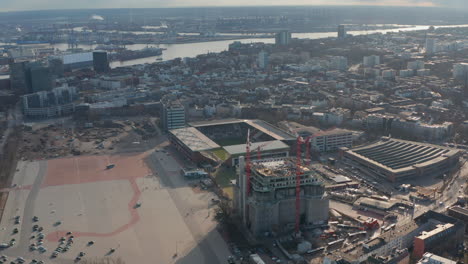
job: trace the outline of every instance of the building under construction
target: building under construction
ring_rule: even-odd
[[[314,174],[311,170],[304,166],[299,166],[300,172],[299,196],[296,200],[296,180],[298,177],[296,160],[290,158],[265,160],[252,163],[250,167],[247,171],[250,171],[250,179],[246,172],[246,164],[244,157],[240,157],[239,162],[238,178],[235,193],[235,206],[244,224],[254,236],[259,236],[267,232],[281,232],[293,230],[296,224],[296,217],[299,217],[299,222],[302,226],[322,223],[328,219],[329,200],[325,193],[324,185]],[[296,213],[296,208],[299,208],[298,213]]]

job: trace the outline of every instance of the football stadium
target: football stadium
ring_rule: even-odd
[[[251,160],[260,159],[285,157],[289,156],[289,149],[295,140],[294,136],[262,120],[225,119],[223,120],[218,120],[188,123],[188,127],[174,129],[169,131],[169,139],[174,146],[189,159],[197,163],[216,161],[227,161],[226,164],[233,166],[237,164],[239,156],[244,156],[246,151],[247,134],[250,133],[251,150]]]

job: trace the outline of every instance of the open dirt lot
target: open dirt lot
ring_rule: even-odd
[[[15,245],[0,252],[12,258],[21,256],[27,259],[40,259],[48,263],[71,263],[80,252],[86,253],[84,258],[92,259],[106,257],[121,259],[126,263],[223,263],[230,254],[226,244],[216,229],[216,223],[213,219],[212,193],[206,192],[194,192],[179,173],[181,168],[173,157],[168,153],[148,151],[140,154],[88,156],[82,156],[30,162],[26,161],[20,162],[13,182],[17,186],[1,191],[10,193],[1,223],[0,242],[9,242],[13,237],[16,241]],[[51,254],[59,245],[59,238],[67,237],[67,232],[71,232],[74,237],[73,243],[67,252],[58,254],[57,258],[51,259]],[[37,243],[38,232],[31,232],[34,224],[42,226],[44,235],[43,246],[47,248],[47,252],[29,251],[30,243]],[[14,216],[20,216],[21,223],[15,224]],[[19,229],[19,234],[11,234],[14,227]],[[105,169],[108,164],[116,164],[113,169]],[[40,220],[33,224],[32,217],[37,216]],[[96,242],[91,246],[86,245],[90,241]],[[112,247],[116,252],[109,252]],[[31,239],[32,234],[37,238]]]

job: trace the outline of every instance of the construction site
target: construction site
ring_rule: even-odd
[[[71,156],[84,155],[94,155],[144,151],[154,146],[154,137],[160,134],[159,128],[157,127],[155,118],[146,117],[120,120],[108,120],[93,122],[79,122],[72,120],[65,120],[61,123],[34,123],[23,127],[23,139],[20,145],[19,154],[21,158],[27,160],[46,159]]]

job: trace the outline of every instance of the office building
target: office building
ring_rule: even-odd
[[[171,130],[185,127],[186,120],[185,117],[185,109],[183,105],[177,100],[171,101],[173,100],[169,100],[165,102],[164,102],[162,106],[162,112],[161,119],[164,130],[168,131]]]
[[[369,68],[373,67],[380,64],[380,56],[376,55],[372,55],[370,56],[364,56],[363,59],[363,66]]]
[[[47,67],[39,63],[31,63],[26,75],[29,88],[29,93],[33,93],[41,91],[48,91],[52,90],[53,86],[53,79],[52,74],[49,67]]]
[[[317,136],[313,137],[310,141],[311,146],[311,150],[319,152],[327,152],[334,151],[338,150],[343,147],[351,148],[353,143],[353,135],[351,131],[343,129],[336,128],[331,130],[319,132]]]
[[[266,232],[276,232],[289,231],[295,228],[296,212],[296,163],[294,159],[273,159],[252,163],[251,170],[250,190],[248,190],[245,168],[245,160],[243,156],[239,159],[238,178],[235,188],[235,207],[244,225],[254,236],[258,236],[262,235]],[[300,213],[301,225],[305,226],[309,226],[317,224],[322,224],[328,219],[329,201],[323,184],[312,171],[305,167],[300,166],[300,169],[302,173],[300,177]]]
[[[453,65],[453,78],[459,81],[466,82],[468,83],[468,63],[457,63]]]
[[[54,80],[51,69],[39,62],[17,62],[10,64],[11,74],[11,86],[14,91],[18,94],[22,94],[33,93],[40,91],[50,91],[54,86]]]
[[[22,100],[23,112],[26,117],[33,118],[48,118],[53,117],[60,116],[71,113],[74,111],[75,104],[73,102],[78,98],[76,87],[71,87],[66,86],[54,88],[50,91],[40,91],[22,96]]]
[[[266,69],[268,67],[269,63],[269,55],[266,51],[262,50],[258,55],[258,67],[262,69]]]
[[[414,70],[418,70],[423,69],[425,68],[425,64],[424,61],[418,60],[414,61],[411,61],[407,63],[407,69]]]
[[[62,59],[60,58],[51,58],[48,62],[51,74],[53,77],[58,78],[63,77],[64,71],[64,64]]]
[[[94,70],[99,73],[104,73],[109,71],[110,70],[109,63],[108,59],[107,52],[103,51],[94,51],[92,55],[93,57],[93,62]]]
[[[275,39],[275,44],[278,45],[282,46],[289,45],[291,38],[291,34],[289,31],[285,30],[284,30],[277,33],[276,32]]]
[[[425,50],[426,54],[432,54],[436,52],[436,40],[432,38],[427,38],[426,41],[425,46]]]
[[[347,71],[348,69],[348,61],[346,57],[340,56],[335,56],[331,58],[330,68],[336,70],[343,71]]]
[[[347,34],[346,32],[345,25],[339,25],[338,28],[338,38],[343,39],[341,38],[345,38]]]
[[[9,64],[10,70],[11,89],[17,94],[25,94],[29,91],[28,86],[26,79],[27,62],[13,62]]]

